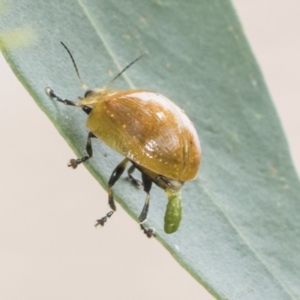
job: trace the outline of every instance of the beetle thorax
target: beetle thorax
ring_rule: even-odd
[[[91,91],[92,92],[88,94],[87,97],[83,98],[81,102],[82,105],[90,106],[94,106],[98,103],[107,98],[112,96],[117,93],[119,92],[117,91],[108,89],[104,87],[105,88],[97,88]]]

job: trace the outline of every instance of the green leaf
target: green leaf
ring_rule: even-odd
[[[87,131],[84,125],[86,117],[80,110],[54,102],[45,94],[44,87],[51,86],[60,97],[72,100],[83,94],[69,57],[59,43],[63,40],[72,51],[84,82],[91,88],[104,86],[118,71],[140,54],[146,51],[148,55],[132,67],[115,84],[115,88],[125,89],[138,87],[160,92],[172,99],[184,110],[194,123],[201,138],[203,161],[198,178],[193,182],[186,183],[183,192],[183,218],[179,231],[169,236],[163,232],[163,219],[166,203],[164,193],[157,188],[153,189],[148,224],[156,228],[157,238],[170,252],[181,265],[185,268],[218,299],[300,299],[300,242],[299,238],[300,218],[300,190],[299,181],[292,165],[285,137],[262,77],[229,0],[193,0],[186,3],[179,0],[136,1],[100,1],[92,0],[35,2],[11,0],[1,7],[0,32],[0,45],[5,56],[16,74],[41,108],[48,116],[79,157],[84,155]],[[113,169],[123,158],[100,142],[94,144],[94,158],[85,165],[104,187]],[[119,202],[136,221],[141,210],[145,195],[133,187],[124,179],[115,186],[114,191]]]

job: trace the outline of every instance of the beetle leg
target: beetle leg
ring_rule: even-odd
[[[112,188],[113,186],[118,180],[123,173],[129,160],[126,157],[114,170],[108,182],[108,193],[109,205],[113,211],[109,212],[106,216],[96,221],[97,222],[95,226],[102,225],[100,226],[104,226],[105,221],[106,222],[108,217],[110,218],[116,209],[115,203],[113,197]]]
[[[86,149],[86,151],[88,155],[80,158],[75,159],[71,159],[68,165],[68,166],[73,168],[75,169],[80,163],[84,162],[92,157],[93,153],[92,149],[91,138],[95,138],[96,136],[91,132],[89,132],[87,140]]]
[[[144,187],[144,190],[147,194],[144,206],[142,211],[139,217],[140,225],[141,228],[146,235],[150,238],[153,236],[155,236],[155,230],[152,228],[145,228],[142,223],[146,221],[147,216],[149,208],[150,196],[150,192],[152,185],[152,179],[143,173],[142,174],[142,179]]]
[[[57,101],[63,103],[63,104],[72,106],[81,107],[83,111],[87,113],[88,115],[91,111],[93,109],[87,106],[83,106],[82,104],[78,103],[65,99],[63,99],[56,95],[52,89],[48,87],[45,90],[49,97],[56,100]]]
[[[132,176],[132,174],[134,171],[136,167],[132,164],[130,168],[129,168],[127,172],[128,172],[128,176],[130,181],[137,187],[139,188],[143,186],[143,183],[140,181],[136,179]]]
[[[150,193],[149,193],[151,189],[152,185],[152,181],[148,176],[143,173],[142,174],[142,179],[144,187],[144,190],[147,194],[144,206],[142,211],[139,217],[140,224],[141,223],[142,223],[146,220],[148,212],[150,199]]]
[[[116,208],[115,203],[113,197],[112,188],[114,184],[118,181],[120,177],[123,173],[129,160],[126,157],[114,170],[108,182],[108,186],[109,204],[110,206],[115,212]]]

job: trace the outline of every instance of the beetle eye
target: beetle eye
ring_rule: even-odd
[[[86,98],[94,91],[90,90],[87,90],[84,95],[84,98]]]

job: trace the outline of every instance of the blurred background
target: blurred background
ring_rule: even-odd
[[[2,300],[27,299],[75,299],[127,299],[134,300],[165,299],[179,300],[184,299],[213,299],[171,256],[155,239],[148,240],[138,229],[137,224],[119,207],[117,215],[103,228],[93,228],[94,221],[108,211],[107,195],[83,166],[74,171],[66,167],[69,159],[75,157],[71,150],[15,77],[1,55],[0,57],[0,117],[1,139],[0,155],[1,159],[0,188],[0,291]],[[300,83],[300,2],[296,0],[234,0],[234,4],[249,42],[261,68],[286,134],[295,166],[300,175]]]

